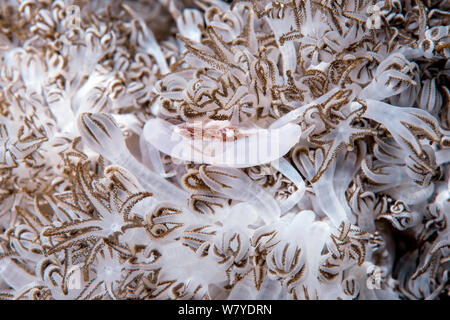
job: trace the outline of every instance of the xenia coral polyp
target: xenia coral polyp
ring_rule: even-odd
[[[450,93],[447,86],[450,75],[450,2],[426,0],[401,1],[333,0],[259,0],[226,2],[219,0],[76,1],[66,0],[0,0],[0,297],[7,299],[442,299],[450,294],[450,112]]]

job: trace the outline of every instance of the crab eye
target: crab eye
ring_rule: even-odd
[[[158,225],[153,225],[149,230],[150,234],[155,237],[158,238],[160,238],[164,236],[169,230],[167,227],[161,224],[156,224]]]

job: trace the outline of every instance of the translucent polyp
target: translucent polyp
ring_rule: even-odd
[[[160,151],[176,159],[220,166],[240,168],[253,166],[271,162],[279,158],[285,154],[297,143],[301,133],[300,126],[292,123],[288,123],[282,127],[273,129],[253,128],[238,128],[233,126],[227,121],[216,121],[185,123],[175,125],[161,119],[151,119],[145,124],[143,132],[145,141]]]

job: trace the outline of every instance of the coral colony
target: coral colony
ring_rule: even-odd
[[[442,299],[450,295],[450,93],[447,86],[450,75],[450,2],[433,0],[250,0],[246,1],[196,0],[98,1],[78,0],[0,0],[0,297],[6,299]]]

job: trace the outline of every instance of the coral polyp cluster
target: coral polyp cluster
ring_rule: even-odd
[[[278,0],[223,1],[219,0],[98,0],[0,0],[0,298],[14,299],[441,299],[450,295],[450,93],[447,85],[450,75],[450,4],[446,1],[424,0]]]

